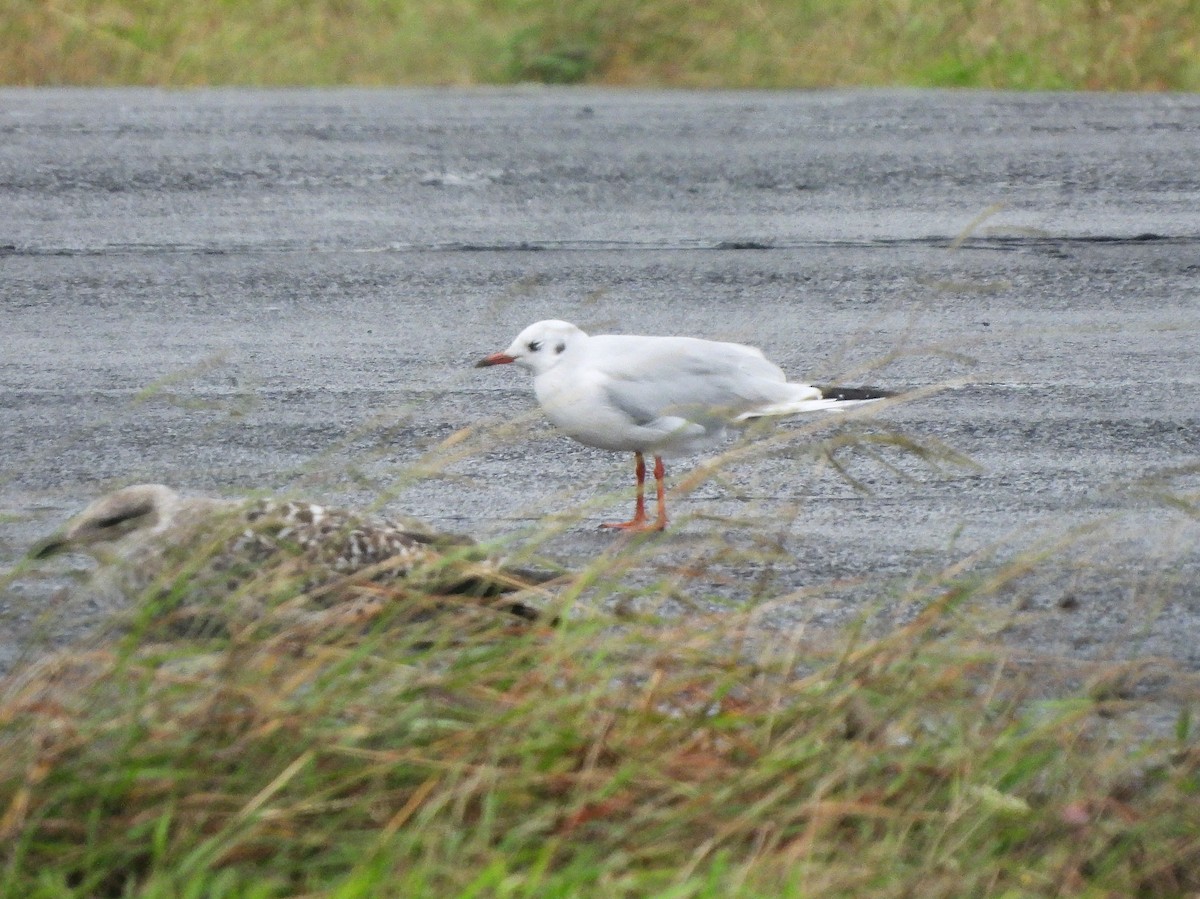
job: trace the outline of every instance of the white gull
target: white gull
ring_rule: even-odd
[[[666,523],[663,458],[703,451],[721,440],[730,424],[766,416],[784,416],[850,407],[894,395],[874,388],[828,388],[788,382],[783,370],[766,359],[759,349],[745,345],[686,337],[619,335],[590,335],[569,322],[548,319],[528,326],[505,351],[491,354],[478,362],[477,367],[515,363],[533,372],[536,398],[551,422],[569,436],[586,445],[609,450],[634,452],[638,488],[634,516],[630,521],[602,525],[623,530],[662,530]],[[654,455],[657,502],[657,517],[651,522],[644,511],[645,454]]]

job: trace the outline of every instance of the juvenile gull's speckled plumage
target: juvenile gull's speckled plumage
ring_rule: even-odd
[[[300,501],[264,499],[238,501],[184,496],[164,485],[146,484],[120,489],[92,503],[30,553],[39,558],[66,551],[85,551],[101,561],[94,588],[130,600],[155,596],[167,610],[207,608],[204,629],[212,630],[213,609],[222,608],[220,631],[261,618],[270,609],[287,607],[291,618],[319,609],[339,609],[340,617],[367,618],[403,593],[428,611],[430,596],[467,598],[530,620],[538,617],[533,607],[498,596],[533,586],[524,572],[510,571],[478,550],[468,538],[440,533],[413,519],[387,519]]]

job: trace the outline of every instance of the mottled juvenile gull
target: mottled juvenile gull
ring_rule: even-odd
[[[316,609],[336,610],[340,621],[370,617],[398,599],[427,610],[446,602],[479,604],[532,621],[540,616],[535,608],[507,596],[533,587],[531,573],[509,569],[485,556],[467,537],[438,533],[414,519],[387,519],[307,502],[269,499],[229,500],[183,495],[160,483],[125,487],[97,500],[30,552],[37,559],[68,551],[88,552],[101,563],[94,588],[130,599],[150,598],[164,614],[182,619],[194,630],[198,609],[205,609],[203,630],[212,631],[214,619],[222,632],[286,608],[298,615]]]
[[[514,363],[533,371],[536,398],[552,423],[580,443],[608,450],[634,452],[637,483],[635,514],[630,521],[602,526],[628,530],[662,530],[666,523],[663,456],[691,454],[718,443],[730,424],[767,416],[785,416],[824,410],[844,409],[894,395],[875,388],[820,387],[788,382],[784,372],[754,347],[694,338],[621,335],[591,336],[569,322],[549,320],[535,323],[522,331],[505,351],[491,354],[478,362],[477,367]],[[645,454],[654,455],[658,513],[653,523],[646,517],[644,496]]]

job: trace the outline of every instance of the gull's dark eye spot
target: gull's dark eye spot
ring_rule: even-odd
[[[143,509],[131,510],[133,511],[126,510],[103,518],[96,521],[95,526],[98,529],[106,529],[115,528],[119,526],[133,521],[144,516],[148,510]]]
[[[561,342],[556,345],[555,350],[556,354],[560,354],[565,351],[566,346],[565,342]]]
[[[153,505],[148,502],[116,509],[110,514],[96,520],[93,526],[97,529],[107,529],[116,528],[127,523],[133,522],[153,512]]]
[[[542,345],[540,341],[530,341],[527,345],[528,349],[532,352],[536,352],[539,351]]]
[[[101,528],[108,528],[113,527],[136,516],[125,513],[115,514],[101,519],[96,522],[96,527]]]

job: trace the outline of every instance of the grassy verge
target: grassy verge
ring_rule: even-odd
[[[831,3],[826,0],[764,0],[755,4],[718,0],[698,5],[688,0],[587,0],[569,5],[542,0],[415,0],[306,0],[298,3],[201,0],[184,5],[157,0],[0,0],[0,78],[8,84],[296,85],[493,84],[523,81],[702,87],[816,87],[846,85],[968,86],[1025,89],[1200,89],[1200,4],[1193,0],[993,0],[964,3],[929,0]]]
[[[563,627],[460,635],[452,618],[393,630],[385,619],[368,634],[325,642],[231,641],[221,646],[128,644],[48,661],[0,702],[0,894],[13,897],[124,896],[747,896],[1180,895],[1200,889],[1200,757],[1184,717],[1173,740],[1129,743],[1112,723],[1123,702],[1084,694],[1041,700],[1045,676],[947,636],[986,583],[943,584],[912,622],[883,639],[810,645],[795,637],[753,638],[748,616],[731,613],[678,624],[574,621]]]

